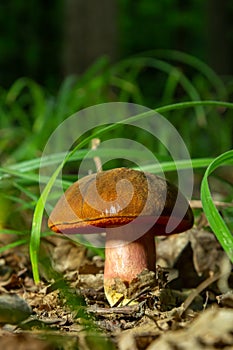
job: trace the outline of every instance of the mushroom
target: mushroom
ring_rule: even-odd
[[[117,281],[121,281],[127,289],[130,285],[144,270],[156,271],[156,261],[155,236],[164,235],[182,232],[191,228],[193,224],[193,213],[186,199],[175,186],[162,178],[152,174],[126,168],[117,168],[111,170],[98,172],[84,177],[70,186],[58,201],[49,218],[48,225],[51,230],[65,234],[80,234],[106,232],[105,252],[104,285],[105,294],[111,306],[118,304],[124,305],[129,301],[117,286]],[[169,225],[169,232],[166,231]]]

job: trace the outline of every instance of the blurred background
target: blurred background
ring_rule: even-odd
[[[233,2],[229,0],[189,0],[185,1],[177,0],[100,0],[33,0],[26,2],[19,0],[0,1],[0,155],[2,164],[10,164],[39,156],[52,132],[64,119],[83,108],[107,102],[131,102],[151,108],[156,108],[176,103],[201,100],[232,101],[233,93]],[[231,148],[233,144],[233,118],[231,109],[196,106],[163,113],[174,125],[184,140],[192,157],[214,157]],[[139,141],[148,144],[148,138],[137,132],[133,137]],[[154,152],[160,153],[162,149],[152,142]],[[120,135],[124,137],[125,131],[121,130]]]
[[[189,0],[185,1],[177,0],[165,0],[161,1],[147,0],[48,0],[33,0],[26,2],[19,0],[10,0],[0,2],[0,85],[7,88],[18,78],[22,76],[30,77],[51,90],[56,90],[57,87],[66,76],[72,74],[82,74],[98,57],[105,56],[112,62],[149,50],[160,49],[170,49],[183,51],[203,60],[221,76],[227,77],[233,73],[233,2],[229,0]]]

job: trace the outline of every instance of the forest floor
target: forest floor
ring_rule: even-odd
[[[233,278],[231,264],[213,234],[209,231],[204,218],[201,218],[195,228],[181,234],[159,239],[157,243],[157,263],[156,286],[151,288],[145,277],[143,284],[133,298],[138,302],[131,305],[110,308],[105,297],[103,287],[103,278],[104,260],[83,247],[71,241],[54,236],[43,239],[41,243],[41,261],[45,262],[41,265],[41,282],[36,285],[33,280],[28,251],[25,247],[12,249],[0,255],[0,339],[1,349],[8,350],[32,350],[59,349],[70,350],[74,349],[87,350],[112,349],[127,350],[226,349],[233,349]]]

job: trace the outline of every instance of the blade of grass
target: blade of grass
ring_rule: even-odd
[[[25,186],[22,186],[18,183],[16,182],[12,185],[23,193],[29,198],[33,201],[37,201],[37,197],[32,191],[28,190]]]
[[[10,169],[11,168],[4,168],[0,167],[0,181],[4,180],[9,179],[10,176],[13,176],[19,178],[28,183],[29,182],[31,182],[38,183],[39,177],[38,175],[31,173],[25,173],[18,170],[18,171]],[[40,180],[40,181],[46,184],[48,183],[48,177],[44,176],[42,177],[41,175]],[[62,181],[62,184],[66,185],[64,186],[69,186],[70,184],[70,182],[66,181]],[[55,181],[59,181],[61,180],[57,180]],[[2,171],[2,175],[1,173]]]
[[[0,234],[4,234],[17,235],[29,235],[30,232],[28,231],[23,231],[19,230],[21,231],[11,229],[7,229],[3,228],[1,229],[0,230]]]
[[[175,60],[181,62],[190,66],[194,68],[199,72],[203,74],[215,88],[220,98],[225,98],[223,97],[227,96],[227,91],[225,86],[223,82],[220,77],[216,74],[214,70],[212,69],[205,63],[196,57],[192,55],[180,51],[174,50],[170,50],[163,49],[159,50],[153,50],[146,53],[145,54],[153,55],[170,60]]]
[[[0,234],[5,234],[23,236],[27,236],[27,238],[23,239],[19,239],[15,241],[1,247],[0,248],[0,253],[1,253],[7,250],[21,245],[28,244],[29,238],[29,233],[31,232],[27,232],[21,231],[23,232],[18,231],[5,229],[1,229],[0,232]],[[45,237],[50,236],[54,234],[50,232],[46,232],[41,235],[43,237]]]
[[[63,161],[53,174],[44,189],[43,192],[39,198],[34,211],[32,226],[30,243],[29,250],[32,267],[33,277],[36,284],[40,281],[39,275],[38,260],[38,255],[40,244],[40,233],[42,221],[42,217],[44,209],[44,204],[47,198],[52,186],[64,164],[64,162]]]
[[[161,104],[164,105],[172,102],[172,97],[175,96],[175,92],[179,83],[180,79],[180,74],[178,70],[176,69],[172,69],[170,73],[168,75],[164,88],[163,94],[161,100]]]
[[[18,246],[28,243],[28,239],[20,239],[22,240],[18,240],[3,246],[4,247],[0,247],[0,253],[1,253],[9,249],[11,249]]]
[[[131,64],[141,65],[141,68],[150,67],[161,71],[169,75],[172,73],[179,77],[179,82],[191,100],[195,101],[202,100],[197,90],[190,80],[182,73],[183,72],[171,64],[167,62],[151,57],[133,57],[135,58],[127,59],[119,63],[116,67],[120,68],[124,68],[133,65]],[[197,121],[201,125],[205,125],[206,123],[205,117],[202,105],[196,105],[192,107],[194,107],[196,114]]]
[[[201,186],[201,198],[203,205],[203,209],[209,222],[210,226],[212,229],[221,245],[227,254],[233,264],[233,237],[231,233],[223,219],[219,213],[212,199],[210,190],[208,182],[208,178],[214,170],[218,168],[219,166],[233,164],[233,150],[228,151],[222,154],[218,157],[213,160],[209,165],[204,175]]]
[[[87,159],[91,159],[95,156],[104,157],[110,155],[108,154],[119,156],[119,154],[123,154],[129,157],[137,156],[138,159],[142,158],[145,154],[142,150],[141,152],[137,150],[136,154],[135,151],[130,149],[121,149],[109,148],[107,149],[99,149],[93,150],[87,149],[79,150],[69,159],[70,161],[81,160],[85,157]],[[25,172],[48,166],[52,164],[59,164],[65,157],[66,153],[61,152],[40,158],[33,159],[28,161],[21,162],[9,166],[8,169],[17,170],[21,172]]]
[[[24,89],[28,88],[28,92],[32,97],[33,102],[32,104],[33,108],[32,109],[32,113],[35,119],[41,119],[44,113],[45,99],[44,92],[42,88],[36,82],[29,78],[23,77],[16,80],[9,90],[6,96],[6,100],[7,104],[10,104],[14,106],[14,108],[19,108],[19,112],[21,112],[21,116],[20,121],[25,127],[31,130],[31,121],[28,117],[27,113],[24,112],[21,104],[15,103],[22,93]]]
[[[202,101],[181,102],[164,106],[156,108],[155,111],[158,113],[162,113],[160,114],[173,110],[188,108],[191,108],[195,106],[201,105],[205,106],[222,107],[233,109],[233,103],[229,102],[217,101],[213,100],[206,100]]]
[[[156,165],[158,164],[153,165],[149,165],[141,167],[140,169],[144,171],[148,171],[153,173],[157,173],[161,171],[161,169],[165,172],[174,171],[174,170],[191,168],[189,167],[192,166],[192,168],[202,168],[208,166],[213,160],[213,158],[199,158],[201,159],[183,160],[164,162],[160,163],[162,164]],[[134,169],[138,169],[140,168],[136,168]]]
[[[16,176],[14,177],[19,177],[25,180],[34,182],[38,182],[38,175],[32,174],[26,174],[20,171],[14,170],[13,170],[9,168],[0,167],[0,181],[9,178],[9,175]]]
[[[21,210],[29,209],[33,209],[35,205],[36,201],[37,200],[29,202],[25,200],[18,197],[19,196],[7,195],[7,194],[3,196],[4,198],[9,199],[13,204],[14,202],[20,204],[20,210],[18,207],[18,211]]]

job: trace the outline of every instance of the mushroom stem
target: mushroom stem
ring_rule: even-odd
[[[132,225],[128,225],[117,228],[117,232],[112,233],[108,228],[106,231],[105,258],[104,280],[105,294],[111,306],[115,304],[122,295],[113,290],[116,280],[123,282],[127,288],[132,281],[134,279],[144,270],[155,271],[156,267],[156,254],[154,238],[154,234],[149,231],[137,239],[135,240],[129,238],[135,236],[135,230]]]

